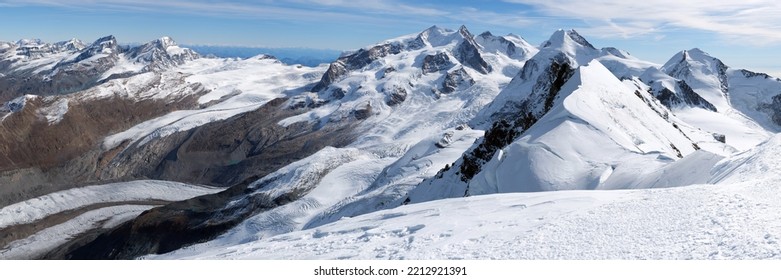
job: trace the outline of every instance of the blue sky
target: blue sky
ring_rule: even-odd
[[[44,0],[12,1],[0,0],[0,40],[11,41],[23,38],[40,38],[46,41],[58,41],[74,38],[90,41],[112,33],[121,42],[130,43],[145,42],[163,36],[171,36],[181,44],[324,48],[345,50],[355,49],[387,39],[420,31],[432,25],[455,29],[464,24],[475,34],[488,30],[495,34],[517,33],[533,44],[539,44],[558,28],[574,28],[597,47],[611,46],[626,50],[643,59],[661,63],[680,50],[698,47],[721,59],[730,66],[765,72],[781,77],[781,4],[766,0],[717,1],[707,0],[646,0],[642,1],[610,0],[579,1],[573,0],[455,0],[451,1],[371,0],[356,1],[342,0],[236,1],[202,0],[187,1],[145,0]]]

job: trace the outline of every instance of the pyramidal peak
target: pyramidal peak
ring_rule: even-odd
[[[550,38],[541,45],[540,52],[534,56],[538,59],[555,59],[559,60],[565,58],[574,63],[573,68],[587,63],[600,55],[600,50],[597,49],[584,38],[574,30],[567,30],[559,29],[550,36]]]
[[[723,75],[728,67],[722,63],[723,62],[704,51],[698,48],[692,48],[694,49],[680,51],[671,58],[662,66],[661,70],[666,73],[672,76],[680,79],[688,75],[691,71],[700,72],[704,74],[712,74]]]
[[[105,55],[116,55],[121,52],[121,51],[117,43],[116,39],[113,35],[109,35],[98,39],[96,41],[82,49],[80,54],[76,58],[68,62],[79,62],[100,54]]]
[[[58,47],[63,48],[66,50],[71,51],[79,51],[83,49],[87,46],[84,42],[78,39],[74,38],[69,40],[55,43]]]
[[[439,27],[435,25],[419,33],[417,38],[427,43],[433,47],[437,47],[447,45],[451,43],[456,40],[461,38],[461,28],[458,32],[448,29]]]
[[[118,49],[118,44],[116,39],[113,35],[109,35],[98,39],[94,42],[85,48],[90,56],[98,53],[103,52],[108,53]]]
[[[677,53],[665,63],[665,67],[674,65],[679,64],[685,62],[690,62],[709,63],[714,60],[719,60],[708,53],[698,48],[693,48],[689,50],[683,50]]]
[[[464,38],[470,38],[474,37],[471,33],[467,28],[465,25],[461,25],[458,31]]]
[[[587,48],[596,50],[596,48],[592,45],[583,37],[573,29],[568,30],[560,29],[551,35],[549,39],[542,44],[541,48],[562,48],[567,46],[576,45],[581,46]]]
[[[171,37],[165,36],[154,41],[154,43],[156,43],[160,45],[161,47],[166,48],[170,46],[177,46],[177,44]]]

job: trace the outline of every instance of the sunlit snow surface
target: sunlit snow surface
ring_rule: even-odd
[[[699,176],[709,177],[715,184],[702,184],[666,189],[573,191],[499,194],[450,199],[408,205],[341,220],[319,227],[231,245],[209,247],[195,246],[166,255],[150,256],[145,258],[244,259],[752,259],[781,258],[781,246],[778,242],[781,235],[781,200],[778,192],[781,144],[781,135],[754,149],[709,167],[710,171]]]
[[[680,174],[666,179],[699,180],[711,183],[661,189],[568,191],[496,194],[441,200],[409,205],[339,220],[322,226],[259,239],[218,239],[209,243],[192,246],[166,255],[146,256],[155,259],[183,258],[190,259],[754,259],[781,258],[781,245],[777,242],[781,234],[781,201],[778,190],[781,179],[778,171],[781,166],[781,134],[755,148],[716,163],[705,151],[694,152],[683,167],[696,167],[707,172],[692,170],[676,170]]]
[[[178,67],[175,71],[184,74],[186,83],[200,83],[209,92],[199,98],[198,102],[205,107],[200,109],[175,111],[160,117],[148,120],[122,132],[106,137],[103,144],[107,148],[114,148],[125,140],[140,141],[141,145],[151,140],[167,136],[176,132],[188,130],[215,121],[223,120],[242,113],[253,111],[274,98],[285,97],[288,92],[295,93],[300,93],[306,90],[301,87],[318,80],[325,69],[321,67],[315,68],[291,66],[285,65],[274,59],[269,59],[259,56],[244,60],[224,59],[199,59]]]
[[[153,256],[148,258],[259,259],[750,259],[781,258],[781,245],[777,244],[781,231],[778,193],[776,187],[780,180],[768,180],[726,185],[697,185],[678,188],[662,189],[606,191],[571,191],[490,195],[445,200],[409,205],[342,220],[317,228],[280,235],[248,243],[222,247],[184,249],[169,255]]]

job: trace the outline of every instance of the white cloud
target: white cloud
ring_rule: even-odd
[[[391,0],[365,0],[359,1],[349,0],[294,0],[290,2],[331,7],[359,10],[364,12],[373,13],[410,16],[442,16],[448,13],[438,9],[419,6],[414,6]]]
[[[97,10],[152,12],[174,14],[191,14],[221,17],[235,17],[301,21],[314,20],[333,20],[367,22],[382,22],[382,20],[365,14],[335,11],[325,9],[305,8],[280,5],[275,5],[273,1],[256,1],[252,3],[247,3],[235,1],[209,1],[199,0],[195,1],[173,0],[104,0],[100,1],[90,0],[62,0],[58,1],[40,0],[0,0],[0,5],[19,6],[47,6],[88,10]]]
[[[570,0],[504,0],[508,2],[529,5],[535,8],[541,13],[549,16],[570,19],[578,19],[586,21],[591,27],[583,31],[592,35],[629,37],[643,35],[654,35],[671,28],[685,28],[716,33],[730,39],[742,40],[746,43],[758,45],[781,43],[781,2],[769,0],[728,0],[724,1],[702,0],[650,0],[636,1],[614,0],[578,1]]]
[[[536,22],[536,20],[523,14],[515,12],[511,13],[500,13],[493,11],[482,10],[472,7],[465,7],[447,16],[450,20],[466,24],[468,22],[477,22],[491,25],[515,27],[527,27]]]
[[[125,10],[147,12],[174,13],[184,13],[217,16],[236,16],[267,19],[310,20],[338,20],[367,21],[380,23],[394,20],[393,18],[376,16],[377,14],[388,15],[393,15],[405,18],[420,16],[443,16],[448,13],[432,8],[414,6],[395,1],[369,0],[359,1],[325,0],[254,1],[249,3],[240,1],[174,0],[161,1],[157,0],[62,0],[58,1],[44,0],[0,0],[0,6],[49,6],[99,10]]]

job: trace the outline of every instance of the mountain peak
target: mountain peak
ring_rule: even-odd
[[[149,70],[161,70],[178,65],[184,64],[185,62],[193,60],[199,57],[199,55],[190,49],[179,47],[172,38],[165,36],[142,45],[133,48],[129,50],[128,54],[133,60],[147,64],[146,69]]]
[[[551,35],[550,39],[543,43],[542,48],[546,48],[550,47],[555,48],[563,48],[574,45],[577,45],[591,49],[595,49],[596,48],[592,45],[583,37],[573,29],[568,30],[560,29]]]
[[[625,51],[612,47],[605,47],[601,49],[602,53],[606,55],[612,55],[621,58],[628,59],[633,58],[631,54]]]
[[[95,41],[92,45],[94,45],[108,42],[112,42],[116,43],[116,39],[113,35],[109,35],[100,38]]]
[[[85,48],[86,44],[80,40],[75,38],[72,38],[72,39],[55,43],[55,45],[59,47],[68,51],[79,51]]]
[[[469,31],[465,25],[461,25],[458,31],[463,36],[466,38],[472,38],[473,36],[470,31]]]
[[[418,37],[422,37],[426,39],[429,37],[434,36],[444,36],[444,35],[452,33],[454,31],[444,28],[440,27],[436,25],[432,25],[432,26],[424,30],[420,33],[419,33]]]
[[[706,52],[698,48],[692,48],[694,49],[680,51],[667,61],[662,68],[665,73],[677,66],[684,64],[690,67],[695,66],[704,66],[708,68],[714,68],[711,66],[717,66],[722,63],[720,60],[712,56]]]
[[[35,39],[30,39],[24,38],[26,39],[21,39],[16,42],[16,45],[19,46],[37,45],[41,45],[45,43],[40,39],[34,38]]]
[[[708,53],[698,48],[693,48],[687,51],[685,51],[683,52],[698,54],[709,55]]]
[[[600,55],[600,50],[598,50],[579,34],[574,30],[567,30],[559,29],[551,35],[550,39],[544,42],[541,49],[533,59],[542,60],[546,60],[551,59],[563,61],[562,58],[570,62],[571,66],[575,67],[587,63]]]
[[[422,31],[423,32],[430,32],[434,31],[439,32],[446,30],[445,28],[440,27],[436,25],[432,25],[432,26]]]
[[[416,38],[417,45],[422,46],[427,43],[432,46],[436,46],[445,45],[451,42],[451,35],[453,35],[454,31],[433,25],[419,33]]]
[[[170,46],[177,46],[177,44],[171,37],[165,36],[153,41],[153,42],[160,45],[161,47],[166,48]]]
[[[121,52],[117,43],[116,39],[113,35],[109,35],[98,39],[90,45],[80,49],[81,54],[75,58],[72,62],[79,62],[99,54],[108,55],[116,55]]]
[[[727,93],[729,86],[729,80],[727,76],[727,71],[728,67],[723,62],[698,48],[688,50],[684,50],[676,54],[662,66],[661,71],[674,78],[684,81],[706,100],[720,110],[728,108],[729,104]]]

